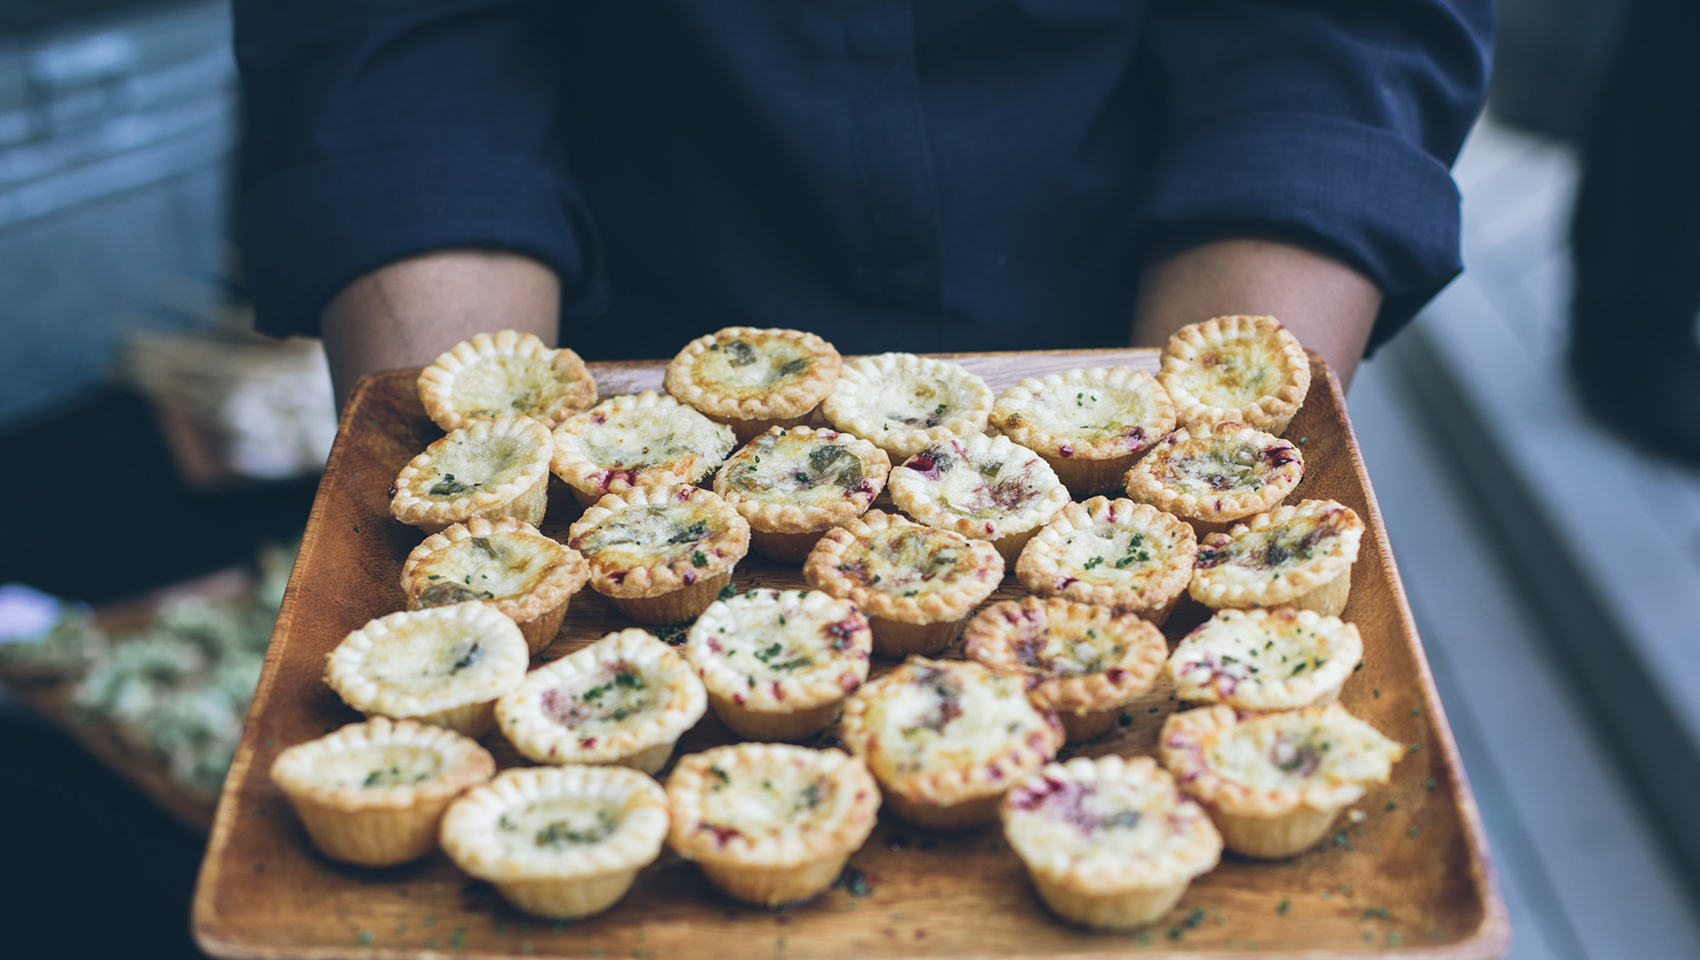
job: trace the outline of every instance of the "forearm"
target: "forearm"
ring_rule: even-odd
[[[1132,345],[1160,347],[1181,326],[1221,315],[1260,314],[1276,316],[1308,348],[1324,357],[1344,387],[1349,387],[1382,301],[1382,292],[1367,278],[1337,259],[1301,246],[1259,239],[1235,239],[1202,244],[1150,264],[1142,274],[1133,320]]]
[[[532,333],[551,346],[556,344],[561,289],[556,273],[535,260],[517,254],[482,250],[442,250],[397,261],[355,280],[331,301],[322,315],[321,329],[339,407],[359,377],[375,371],[425,365],[456,343],[478,333],[506,329]]]

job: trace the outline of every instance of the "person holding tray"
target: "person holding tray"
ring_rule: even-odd
[[[478,331],[510,327],[597,359],[646,357],[715,326],[810,327],[849,353],[1159,345],[1181,325],[1226,313],[1274,314],[1348,383],[1361,355],[1390,336],[1459,271],[1459,197],[1448,170],[1484,99],[1493,13],[1490,0],[1418,0],[1400,5],[1220,0],[1027,4],[1004,0],[743,5],[424,0],[407,3],[237,0],[234,26],[249,118],[242,246],[261,331],[323,335],[340,397],[364,372],[423,364]]]

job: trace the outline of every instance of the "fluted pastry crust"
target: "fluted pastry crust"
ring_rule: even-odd
[[[453,430],[433,443],[400,471],[392,487],[390,512],[396,519],[431,533],[475,517],[494,519],[513,517],[535,525],[542,520],[545,508],[549,464],[553,451],[547,426],[526,416],[476,422]]]
[[[528,416],[551,428],[594,403],[597,395],[595,381],[580,356],[570,349],[550,349],[533,334],[504,330],[493,333],[480,333],[446,351],[422,371],[418,380],[419,395],[428,416],[445,431],[466,427],[475,422],[515,416]]]
[[[1167,394],[1152,374],[1129,367],[1091,367],[1025,379],[1001,393],[988,420],[993,428],[1044,458],[1075,496],[1081,497],[1118,488],[1120,476],[1156,442],[1175,428],[1174,407]]]
[[[569,528],[569,546],[583,553],[591,566],[590,584],[598,593],[617,598],[648,598],[690,587],[707,578],[728,574],[748,551],[750,527],[744,519],[712,491],[682,484],[637,486],[602,498]]]
[[[714,471],[737,445],[732,428],[714,422],[670,396],[647,391],[638,394],[613,397],[563,422],[554,430],[552,472],[573,489],[580,502],[589,505],[606,494],[623,492],[641,485],[697,484]]]
[[[750,442],[727,460],[715,477],[713,489],[747,519],[755,532],[790,534],[822,531],[864,514],[885,485],[891,467],[887,453],[867,441],[846,433],[803,426],[787,429],[775,427]]]
[[[1303,456],[1294,443],[1232,422],[1178,429],[1160,442],[1127,473],[1126,488],[1129,497],[1190,521],[1218,525],[1272,509],[1298,485],[1304,474]]]
[[[823,415],[836,428],[865,438],[898,459],[909,457],[930,443],[951,437],[982,434],[995,399],[983,380],[956,363],[904,353],[887,353],[860,358],[844,365],[838,383],[821,407]]]
[[[859,687],[868,675],[871,644],[868,620],[851,602],[817,591],[755,590],[712,603],[689,629],[683,652],[709,692],[747,710],[772,713],[795,712],[840,700]]]
[[[1321,616],[1314,611],[1277,608],[1244,610],[1224,609],[1186,635],[1166,664],[1177,695],[1183,701],[1221,702],[1242,710],[1281,710],[1331,702],[1362,661],[1363,643],[1356,627],[1332,616]]]
[[[1302,405],[1310,384],[1309,360],[1298,340],[1271,316],[1223,316],[1180,328],[1164,346],[1158,379],[1174,403],[1179,424],[1191,428],[1223,422],[1237,422],[1279,436]]]
[[[1128,609],[1154,620],[1162,620],[1191,580],[1198,546],[1192,528],[1174,516],[1131,500],[1094,497],[1083,503],[1068,503],[1025,547],[1016,565],[1017,578],[1033,593]]]
[[[484,601],[523,626],[563,607],[588,581],[589,564],[578,552],[538,532],[534,526],[509,517],[493,521],[477,517],[429,537],[409,553],[403,565],[400,584],[412,610],[472,600]]]
[[[1285,606],[1347,574],[1357,557],[1365,524],[1353,510],[1335,501],[1307,500],[1294,505],[1285,505],[1235,525],[1225,534],[1210,534],[1201,543],[1189,592],[1193,598],[1211,608]]]
[[[817,335],[796,330],[729,327],[691,341],[667,365],[664,382],[667,392],[683,403],[723,422],[743,422],[793,420],[811,413],[832,390],[838,379],[842,359],[834,347]]]
[[[922,524],[952,531],[969,538],[990,540],[999,545],[1019,539],[1021,544],[1069,502],[1069,494],[1048,464],[1039,455],[1003,437],[974,436],[933,442],[891,471],[890,486],[892,499],[898,507]],[[1004,550],[1006,560],[1013,562],[1016,551]]]
[[[867,615],[904,623],[921,624],[960,620],[998,587],[1004,570],[1003,559],[987,540],[970,540],[951,532],[930,528],[876,509],[826,533],[803,565],[807,583],[833,596],[848,598]]]

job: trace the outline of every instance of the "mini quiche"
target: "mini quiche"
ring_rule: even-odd
[[[891,471],[890,483],[892,500],[899,508],[924,525],[950,530],[969,538],[990,540],[1008,564],[1013,564],[1030,538],[1069,501],[1069,493],[1042,457],[1004,437],[975,436],[934,442]]]
[[[1220,702],[1245,711],[1281,710],[1334,702],[1343,684],[1362,662],[1363,644],[1357,628],[1334,617],[1318,615],[1314,610],[1269,609],[1222,610],[1182,639],[1167,664],[1177,697],[1186,702]]]
[[[607,597],[618,611],[641,622],[659,624],[685,623],[698,616],[730,581],[735,564],[747,554],[750,526],[734,509],[711,491],[683,484],[636,487],[604,497],[569,528],[569,545],[590,560],[592,588]]]
[[[1204,805],[1222,834],[1228,849],[1248,857],[1279,859],[1309,849],[1327,834],[1341,809],[1363,797],[1367,787],[1388,782],[1393,765],[1408,751],[1336,703],[1275,713],[1241,714],[1225,704],[1173,714],[1166,720],[1159,738],[1159,757],[1184,788]]]
[[[704,688],[678,653],[644,630],[632,628],[607,635],[600,640],[529,673],[518,687],[496,702],[496,719],[503,734],[523,756],[542,764],[618,764],[653,774],[666,764],[679,737],[696,724],[707,708]]]
[[[713,488],[751,524],[752,550],[777,562],[800,563],[826,530],[865,513],[884,487],[891,467],[887,454],[867,441],[848,434],[803,426],[789,429],[774,427],[731,456],[715,477]]]
[[[704,683],[716,715],[739,736],[757,740],[799,740],[819,732],[836,717],[844,699],[867,678],[872,639],[869,622],[850,601],[816,591],[756,590],[712,603],[689,629],[683,653]]]
[[[1155,626],[1133,614],[1058,598],[1044,599],[1030,597],[1020,601],[1004,601],[990,605],[974,617],[965,629],[964,654],[992,669],[1024,675],[1030,700],[1039,708],[1057,714],[1071,743],[1093,739],[1115,728],[1123,709],[1149,690],[1162,669],[1168,653],[1167,641]]]
[[[875,824],[881,800],[878,788],[863,762],[838,750],[820,750],[791,745],[746,743],[719,747],[683,758],[665,784],[672,822],[669,845],[682,857],[696,862],[713,885],[735,899],[769,908],[812,898],[829,889],[839,877],[851,853],[862,846]]]
[[[538,532],[534,526],[510,517],[493,521],[477,518],[430,536],[410,553],[402,566],[401,585],[410,609],[423,609],[474,600],[486,601],[518,624],[533,656],[553,642],[564,618],[571,597],[583,587],[589,576],[589,565],[579,553]]]
[[[1004,832],[1013,851],[1023,862],[1039,896],[1060,919],[1091,929],[1124,931],[1154,923],[1175,907],[1195,877],[1211,871],[1218,863],[1224,842],[1202,807],[1178,790],[1173,777],[1148,757],[1123,758],[1111,754],[1094,759],[1077,757],[1064,764],[1051,763],[1007,793],[1001,809]]]
[[[441,354],[418,378],[419,395],[429,417],[446,432],[468,426],[476,422],[516,416],[531,417],[552,428],[566,418],[593,405],[598,394],[594,380],[581,358],[571,349],[551,349],[533,334],[504,330],[493,334],[481,333]]]
[[[429,534],[476,517],[491,519],[512,517],[534,525],[545,515],[549,466],[553,450],[547,426],[526,416],[478,422],[453,430],[432,444],[401,470],[390,490],[392,516]]]
[[[903,353],[888,353],[857,359],[845,365],[837,385],[821,407],[824,417],[836,428],[869,440],[894,457],[907,458],[934,441],[983,434],[994,402],[992,391],[981,379],[956,363]]]
[[[1237,422],[1271,434],[1280,435],[1303,404],[1311,379],[1309,360],[1299,341],[1272,316],[1226,316],[1184,326],[1169,339],[1163,350],[1158,379],[1174,403],[1179,423],[1189,429],[1222,422]]]
[[[837,384],[842,358],[832,345],[814,334],[794,330],[730,327],[692,341],[667,365],[664,382],[667,393],[716,421],[731,426],[742,444],[774,427],[801,426]]]
[[[1152,374],[1128,367],[1093,367],[1026,379],[1006,390],[998,399],[989,418],[992,426],[1019,444],[1040,454],[1074,496],[1081,498],[1118,489],[1127,470],[1151,445],[1175,428],[1174,405]]]
[[[670,397],[647,391],[640,394],[614,397],[562,422],[554,431],[553,472],[572,489],[581,506],[594,504],[600,497],[641,486],[699,482],[712,473],[737,446],[732,428],[714,422]]]
[[[1094,497],[1083,503],[1068,503],[1029,543],[1016,563],[1016,576],[1029,591],[1041,597],[1058,596],[1077,601],[1126,609],[1161,627],[1192,578],[1197,548],[1195,532],[1177,517],[1129,500]]]
[[[347,705],[367,715],[408,718],[445,727],[477,739],[492,728],[494,701],[521,684],[530,657],[526,642],[517,624],[481,601],[396,613],[372,621],[347,636],[331,653],[326,664],[325,680]]]
[[[379,716],[284,750],[271,765],[271,778],[290,800],[315,848],[331,859],[367,866],[392,866],[417,859],[435,850],[442,813],[456,796],[489,780],[496,772],[492,755],[472,739],[440,727],[405,720],[395,722]]]
[[[1129,497],[1185,519],[1199,535],[1223,531],[1233,522],[1274,508],[1298,485],[1304,474],[1304,460],[1296,445],[1234,422],[1179,429],[1160,442],[1126,474],[1126,487]]]
[[[964,617],[999,586],[1005,569],[1002,557],[988,541],[968,539],[947,531],[925,527],[875,509],[826,533],[807,558],[802,571],[809,585],[830,595],[851,600],[871,620],[873,652],[898,658],[917,653],[932,653],[947,647],[960,631]]]
[[[669,820],[664,791],[651,777],[622,767],[511,768],[454,802],[443,818],[440,843],[459,870],[493,884],[503,898],[521,911],[553,919],[574,920],[600,913],[613,905],[630,889],[639,870],[656,860],[667,835]]]
[[[1211,534],[1201,542],[1189,591],[1194,599],[1214,609],[1287,606],[1313,610],[1327,616],[1337,616],[1344,610],[1350,590],[1350,568],[1357,558],[1365,524],[1353,510],[1334,501],[1305,500],[1296,505],[1285,505],[1236,525],[1227,534]]]
[[[914,656],[893,671],[863,686],[846,704],[840,733],[847,748],[869,765],[893,814],[921,828],[962,831],[996,819],[1000,798],[1009,787],[1047,763],[1064,743],[1064,731],[1056,717],[1035,707],[1026,695],[1024,678],[1019,674],[994,671],[977,662],[935,661]]]

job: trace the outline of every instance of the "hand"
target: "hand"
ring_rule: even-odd
[[[1238,239],[1207,243],[1150,264],[1143,273],[1135,306],[1132,345],[1160,347],[1179,327],[1225,314],[1273,315],[1307,347],[1324,357],[1345,389],[1350,386],[1382,301],[1382,292],[1368,279],[1333,257],[1292,244],[1258,239]]]
[[[437,251],[394,262],[355,280],[332,300],[322,316],[321,327],[339,410],[358,378],[375,371],[426,365],[450,347],[478,333],[506,329],[533,333],[552,347],[556,343],[560,296],[559,280],[551,269],[527,257],[509,252],[458,249]]]

